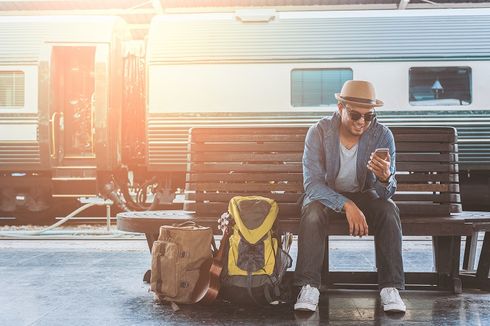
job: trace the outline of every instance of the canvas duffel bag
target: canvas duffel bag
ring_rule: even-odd
[[[200,279],[205,279],[204,282],[209,278],[209,266],[211,265],[213,257],[212,253],[213,235],[211,228],[197,225],[194,222],[188,221],[178,225],[169,226],[161,226],[158,240],[153,243],[152,252],[151,277],[150,279],[151,289],[161,300],[179,303],[194,303],[200,300],[202,289],[198,289],[200,283]]]

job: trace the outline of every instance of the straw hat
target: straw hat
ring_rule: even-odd
[[[373,107],[379,107],[384,105],[383,101],[376,99],[375,91],[374,87],[371,83],[367,81],[357,80],[350,80],[345,82],[340,93],[336,93],[335,98],[339,101],[353,104],[358,106]]]

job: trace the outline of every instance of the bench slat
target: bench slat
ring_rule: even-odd
[[[255,195],[255,192],[249,193],[241,191],[242,192],[224,192],[216,193],[218,192],[208,193],[204,193],[200,192],[194,193],[190,193],[187,195],[188,199],[193,200],[200,202],[207,200],[211,202],[221,202],[228,203],[230,199],[236,196]],[[262,195],[267,195],[267,197],[273,199],[278,202],[294,203],[298,201],[301,196],[302,198],[302,193],[274,193],[262,193]]]
[[[286,164],[257,164],[251,163],[247,164],[237,163],[232,163],[228,162],[226,163],[207,164],[199,163],[191,164],[193,171],[198,172],[262,172],[302,172],[302,164],[298,162],[294,162]]]
[[[423,163],[412,162],[408,163],[404,162],[396,162],[397,171],[403,172],[401,171],[420,172],[447,172],[458,173],[458,166],[456,165],[447,163],[445,164],[429,162],[421,162]]]
[[[230,135],[241,134],[245,135],[268,134],[306,134],[308,127],[246,127],[236,126],[232,127],[225,128],[221,127],[201,127],[191,128],[191,133],[193,137],[198,137],[202,134],[212,136],[217,134],[222,135],[226,135],[227,138],[229,134]]]
[[[227,144],[207,144],[195,143],[191,144],[192,148],[192,153],[203,152],[301,152],[302,154],[304,147],[304,142],[291,142],[287,143],[279,142],[267,142],[265,143],[243,143],[239,145],[226,143]]]
[[[453,135],[453,138],[456,133],[456,129],[452,127],[429,126],[425,127],[415,126],[393,126],[389,128],[395,135],[412,134],[417,134],[428,133],[437,135],[440,134],[444,134]]]
[[[291,162],[301,162],[303,154],[302,152],[284,153],[262,153],[240,152],[225,153],[219,152],[209,152],[205,153],[197,153],[193,154],[192,159],[195,162],[234,162],[246,162],[250,161],[255,162],[265,162],[263,161],[272,162],[278,161]]]
[[[303,182],[302,177],[302,173],[303,172],[299,171],[295,173],[243,173],[237,172],[229,173],[231,172],[219,173],[188,173],[187,175],[188,183],[203,182],[208,182],[234,181],[243,182],[244,180],[257,181],[294,181]]]
[[[393,200],[398,201],[432,201],[438,203],[460,203],[461,199],[459,194],[451,193],[429,194],[417,194],[398,192],[393,196]]]
[[[193,141],[197,143],[201,142],[212,143],[214,142],[221,143],[225,141],[228,142],[256,142],[254,141],[263,142],[289,142],[294,141],[303,143],[306,135],[305,131],[298,134],[272,134],[268,133],[254,134],[248,134],[244,133],[238,134],[234,133],[220,134],[222,133],[210,134],[205,134],[197,135],[193,137]]]
[[[399,184],[401,183],[428,182],[456,183],[459,182],[459,176],[456,174],[441,173],[435,174],[420,173],[403,174],[399,173],[402,171],[397,171],[396,178]]]
[[[267,183],[242,182],[235,183],[199,183],[195,184],[192,190],[201,191],[253,191],[262,193],[270,191],[292,191],[303,192],[303,187],[302,183],[291,183],[285,184],[281,183],[271,184]]]
[[[399,134],[401,133],[396,134],[396,141],[401,143],[402,142],[415,142],[417,143],[430,141],[431,142],[435,142],[450,143],[454,142],[454,134],[447,134],[441,133],[443,134],[426,133],[422,132],[420,133],[409,133]]]
[[[440,216],[449,216],[448,212],[456,213],[461,212],[461,205],[455,204],[442,204],[426,202],[397,202],[397,206],[399,207],[400,211],[401,218],[418,217],[422,217],[429,216],[427,217]]]
[[[397,187],[397,191],[421,191],[442,192],[452,192],[456,193],[459,192],[459,184],[398,184]]]
[[[474,231],[481,230],[480,224],[486,223],[487,226],[490,221],[490,216],[488,212],[472,212],[466,211],[461,213],[453,214],[449,216],[427,218],[423,217],[407,218],[402,218],[402,230],[404,235],[427,235],[432,236],[455,235],[473,235]],[[179,220],[169,220],[166,216],[168,211],[151,211],[149,212],[123,212],[117,214],[117,221],[118,229],[133,232],[140,232],[153,235],[157,237],[161,225],[167,225],[172,223],[179,222]],[[329,222],[329,227],[327,231],[329,235],[344,235],[348,234],[348,225],[344,218],[332,218]],[[195,222],[201,225],[212,227],[215,234],[221,235],[222,233],[218,228],[217,217],[202,215],[198,217],[193,213]],[[299,227],[298,219],[288,219],[284,218],[279,220],[279,229],[283,232],[288,231],[297,234]]]
[[[422,143],[414,142],[416,143],[408,142],[396,142],[396,148],[397,152],[404,152],[425,153],[429,153],[433,152],[437,153],[442,152],[455,152],[455,145],[448,143]]]
[[[447,153],[418,153],[414,155],[413,153],[404,153],[396,152],[396,161],[399,162],[450,162],[454,162],[455,158],[455,154]]]

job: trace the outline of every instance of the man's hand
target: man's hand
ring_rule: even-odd
[[[370,157],[367,167],[370,171],[372,171],[381,182],[388,182],[388,180],[391,174],[390,167],[390,160],[391,160],[389,152],[388,151],[386,159],[381,158],[373,152]]]
[[[352,236],[357,236],[361,237],[368,234],[368,227],[365,216],[361,210],[357,206],[353,201],[349,200],[344,204],[344,208],[349,226],[349,234]]]

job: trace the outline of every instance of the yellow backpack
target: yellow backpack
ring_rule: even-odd
[[[233,301],[263,303],[270,303],[278,300],[280,296],[280,283],[287,269],[291,266],[292,258],[281,248],[279,236],[274,228],[279,209],[277,203],[272,199],[259,196],[238,196],[232,198],[229,203],[228,212],[234,221],[233,230],[229,240],[229,248],[224,272],[222,276],[222,294]]]

